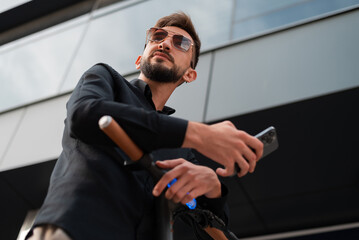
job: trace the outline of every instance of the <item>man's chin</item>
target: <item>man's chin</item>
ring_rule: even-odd
[[[181,75],[178,75],[178,69],[174,66],[168,66],[166,63],[171,64],[166,61],[161,60],[157,61],[161,58],[152,58],[151,61],[151,65],[149,62],[143,61],[141,64],[141,68],[142,74],[143,72],[145,76],[153,81],[165,83],[173,83],[178,81],[181,77]]]
[[[153,64],[157,66],[156,67],[168,69],[171,69],[172,65],[169,61],[169,60],[162,58],[156,58],[155,57],[154,62]]]

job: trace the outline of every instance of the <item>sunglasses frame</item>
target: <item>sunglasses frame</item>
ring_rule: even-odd
[[[188,38],[181,34],[168,30],[161,28],[152,27],[146,31],[146,45],[149,41],[153,42],[160,43],[164,41],[167,37],[172,37],[172,46],[178,50],[185,52],[188,52],[193,45],[194,45],[192,41]],[[187,50],[181,47],[176,45],[173,39],[174,36],[178,36],[182,38],[183,39],[185,39],[190,43],[188,48]],[[158,30],[160,30],[168,34],[162,39],[160,40],[151,40],[150,37],[151,36]],[[171,36],[170,34],[171,32]]]

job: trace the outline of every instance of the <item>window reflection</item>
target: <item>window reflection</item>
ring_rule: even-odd
[[[12,47],[4,46],[0,53],[0,64],[1,68],[0,73],[1,88],[0,89],[0,111],[1,111],[58,94],[58,89],[66,70],[67,65],[78,42],[81,32],[82,26],[77,26],[51,35],[33,39],[29,42],[22,44],[18,44]]]
[[[359,4],[359,0],[273,0],[269,1],[259,0],[236,0],[235,7],[235,20],[232,27],[233,29],[231,40],[245,38],[249,36],[269,31],[273,29],[287,25],[324,14],[328,13],[354,5]]]
[[[265,15],[273,11],[279,11],[289,7],[294,6],[294,5],[308,0],[273,0],[269,1],[259,0],[235,0],[235,20],[236,22],[240,21],[244,21],[249,18],[255,18],[261,15]]]
[[[145,41],[145,30],[154,25],[158,18],[180,10],[190,15],[197,29],[202,42],[202,50],[211,49],[229,42],[242,39],[252,35],[256,35],[293,23],[355,5],[359,5],[359,0],[221,0],[185,0],[181,1],[153,0],[124,5],[123,2],[112,5],[106,13],[106,8],[95,12],[94,18],[87,22],[88,16],[82,16],[87,20],[67,28],[60,28],[56,26],[47,30],[50,34],[46,36],[42,34],[34,34],[28,43],[11,47],[13,43],[0,47],[0,79],[1,83],[0,94],[0,112],[8,109],[61,93],[71,91],[81,76],[83,72],[99,61],[110,64],[123,75],[132,74],[135,70],[135,60],[142,52]]]
[[[230,11],[232,4],[232,0],[222,0],[220,5],[217,0],[187,0],[179,1],[157,0],[155,1],[148,1],[92,20],[86,36],[72,65],[72,67],[61,91],[64,92],[71,90],[76,84],[82,73],[96,63],[101,62],[107,63],[124,75],[135,71],[135,61],[140,54],[141,56],[145,42],[145,31],[154,25],[157,19],[164,16],[180,10],[189,14],[198,30],[204,48],[225,42],[229,40],[230,19],[230,15],[226,14]]]

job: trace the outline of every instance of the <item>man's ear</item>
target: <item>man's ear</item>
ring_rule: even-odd
[[[183,80],[187,83],[189,83],[195,80],[196,80],[197,76],[197,72],[192,68],[189,68],[185,73],[183,76]]]
[[[136,61],[135,60],[136,68],[136,69],[140,69],[140,63],[142,58],[141,54],[140,57],[139,55]]]

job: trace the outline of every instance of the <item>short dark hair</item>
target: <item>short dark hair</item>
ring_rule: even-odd
[[[168,26],[172,26],[180,28],[184,30],[190,35],[194,42],[194,54],[193,58],[191,62],[191,67],[195,68],[198,62],[199,54],[200,52],[201,42],[195,29],[190,17],[186,14],[182,12],[178,12],[161,18],[156,22],[155,27],[163,28],[164,27]]]

